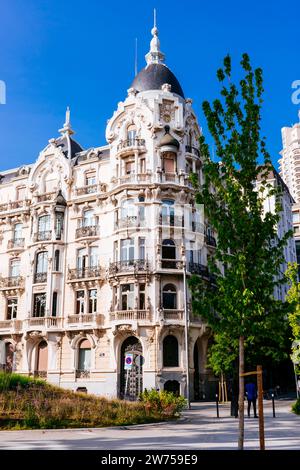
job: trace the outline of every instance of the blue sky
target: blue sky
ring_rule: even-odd
[[[138,37],[138,66],[140,70],[145,64],[144,56],[149,49],[150,33],[153,21],[153,7],[157,8],[158,25],[162,51],[166,54],[166,62],[178,78],[187,97],[191,97],[201,126],[206,130],[201,104],[204,99],[211,100],[219,94],[215,73],[225,55],[230,52],[236,67],[243,52],[249,52],[253,65],[263,67],[265,80],[263,128],[275,164],[281,147],[281,127],[291,125],[297,121],[298,106],[291,102],[291,82],[300,79],[299,15],[296,8],[275,0],[253,0],[249,2],[216,0],[212,2],[191,0],[179,1],[121,1],[33,0],[0,0],[0,79],[5,81],[7,89],[7,103],[0,106],[0,146],[1,158],[0,171],[34,161],[49,139],[58,135],[57,130],[63,125],[66,106],[71,107],[71,121],[76,133],[75,138],[86,148],[105,144],[105,126],[119,102],[123,100],[134,77],[134,38]]]

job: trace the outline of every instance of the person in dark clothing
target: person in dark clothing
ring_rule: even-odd
[[[248,403],[248,417],[250,417],[250,416],[251,402],[253,406],[254,416],[256,418],[258,418],[256,411],[256,402],[257,396],[256,385],[252,382],[248,382],[246,385],[245,390],[246,388],[246,392]]]

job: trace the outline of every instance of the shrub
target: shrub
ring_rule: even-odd
[[[296,402],[293,404],[292,409],[292,410],[295,414],[300,415],[300,398],[298,398]]]
[[[145,404],[147,410],[156,410],[154,411],[161,413],[166,416],[174,417],[178,415],[187,405],[186,399],[182,396],[176,396],[173,392],[165,391],[158,391],[154,389],[149,390],[145,389],[145,390],[140,396],[140,401]]]
[[[44,385],[45,381],[22,375],[13,373],[0,372],[0,392],[2,391],[16,389],[17,387],[21,388],[25,388],[28,387],[32,385]]]

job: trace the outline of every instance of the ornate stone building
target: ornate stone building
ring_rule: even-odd
[[[185,298],[184,277],[196,272],[208,282],[212,281],[207,268],[207,258],[214,249],[216,242],[214,234],[204,220],[200,209],[195,207],[189,175],[192,170],[202,179],[198,140],[200,129],[190,99],[186,99],[178,80],[164,63],[164,56],[160,50],[157,27],[153,27],[146,67],[135,77],[124,102],[120,102],[106,128],[107,145],[85,150],[74,140],[68,109],[65,123],[58,138],[52,138],[33,164],[1,173],[0,192],[0,292],[0,338],[7,368],[23,373],[47,377],[48,381],[73,390],[83,390],[105,396],[135,397],[144,388],[163,388],[186,393],[187,373],[185,341],[185,310],[189,315],[188,345],[191,398],[203,398],[207,394],[205,376],[206,356],[210,333],[200,318],[194,318],[190,311],[190,293]]]

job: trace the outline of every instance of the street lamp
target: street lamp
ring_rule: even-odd
[[[190,403],[190,392],[189,369],[189,354],[188,333],[188,329],[189,323],[187,303],[187,297],[186,274],[186,263],[185,250],[183,246],[182,247],[182,258],[183,274],[184,296],[184,315],[185,327],[184,325],[185,331],[185,351],[186,373],[186,396],[188,408],[189,409],[191,408]]]

